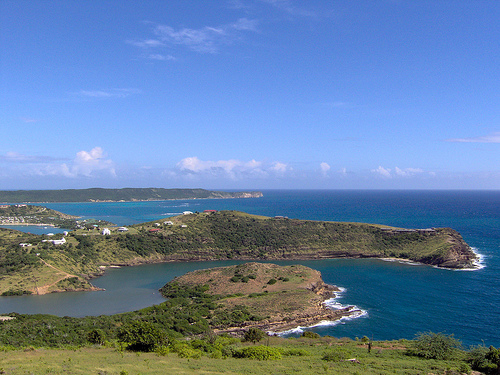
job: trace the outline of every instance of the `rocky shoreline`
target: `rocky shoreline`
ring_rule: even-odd
[[[354,306],[348,306],[338,309],[332,309],[326,306],[325,302],[336,297],[336,293],[341,291],[338,287],[326,284],[321,281],[310,286],[310,290],[315,293],[319,298],[314,304],[306,308],[302,311],[298,311],[290,315],[280,313],[263,320],[255,322],[245,322],[237,326],[220,328],[213,329],[217,333],[225,333],[236,336],[243,336],[245,332],[250,328],[256,328],[274,335],[279,334],[299,328],[312,327],[324,322],[334,322],[344,318],[359,316],[363,312]]]

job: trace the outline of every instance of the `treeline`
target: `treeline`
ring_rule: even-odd
[[[152,200],[187,199],[228,198],[234,198],[250,196],[258,197],[262,195],[260,192],[234,192],[212,191],[201,189],[175,189],[153,188],[129,188],[115,189],[91,188],[89,189],[38,190],[30,190],[0,191],[0,202],[11,203],[34,202],[78,202],[101,201],[119,201]]]
[[[247,321],[256,321],[265,318],[252,315],[245,306],[225,307],[217,302],[219,297],[207,294],[203,285],[190,288],[180,287],[175,283],[162,289],[162,294],[168,298],[166,302],[136,311],[116,315],[78,318],[38,314],[34,315],[20,314],[8,314],[15,319],[0,322],[0,345],[49,347],[80,346],[89,344],[89,334],[95,330],[99,330],[102,337],[109,341],[117,341],[124,331],[139,324],[146,324],[164,335],[165,340],[203,334],[215,328],[221,328],[237,325]]]

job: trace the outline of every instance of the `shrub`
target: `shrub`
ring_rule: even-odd
[[[261,330],[252,327],[247,330],[244,334],[244,341],[256,343],[264,338],[267,334]]]
[[[283,355],[288,356],[309,356],[310,354],[307,350],[299,348],[291,348],[293,349],[288,349],[283,351]]]
[[[321,337],[318,333],[310,331],[304,331],[301,336],[302,337],[314,339],[316,339]]]
[[[209,358],[218,359],[222,359],[223,357],[222,351],[217,349],[216,349],[209,354]]]
[[[427,332],[429,333],[422,333],[418,334],[416,339],[412,342],[407,354],[421,357],[429,359],[447,360],[455,358],[459,348],[461,348],[461,342],[457,340],[451,335],[447,335],[440,333]]]
[[[119,342],[125,343],[129,344],[128,349],[132,350],[149,352],[154,350],[159,345],[163,345],[166,341],[165,334],[150,322],[142,321],[137,321],[128,324],[122,327],[118,334],[118,338]]]
[[[257,346],[253,346],[240,349],[234,352],[233,356],[237,358],[244,358],[262,360],[277,360],[282,359],[281,352],[276,348],[261,345]]]
[[[167,346],[163,345],[159,345],[154,349],[155,353],[159,356],[166,356],[168,354],[169,350],[169,348]]]
[[[180,347],[177,352],[179,358],[192,358],[197,359],[201,358],[202,354],[202,351],[195,349],[192,348],[187,345]]]
[[[104,332],[100,329],[94,329],[87,334],[87,339],[90,343],[98,345],[102,345],[105,343],[106,339]]]
[[[277,280],[273,278],[269,280],[267,284],[272,285],[276,283],[277,281]]]
[[[322,360],[332,362],[339,362],[344,360],[348,358],[349,353],[343,348],[341,347],[337,347],[323,354]]]

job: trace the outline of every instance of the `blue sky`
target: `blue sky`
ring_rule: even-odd
[[[199,187],[211,189],[317,188],[322,189],[500,189],[500,0],[364,0],[355,1],[233,0],[208,1],[50,0],[0,0],[0,103],[1,107],[0,189],[45,189],[101,187]]]

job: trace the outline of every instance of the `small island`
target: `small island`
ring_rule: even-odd
[[[360,315],[361,311],[351,306],[335,310],[326,307],[324,302],[335,297],[335,293],[341,291],[337,287],[325,284],[322,279],[320,272],[301,265],[281,266],[269,263],[258,263],[252,262],[234,266],[207,269],[190,272],[171,281],[160,290],[164,296],[168,297],[180,289],[190,289],[201,286],[206,293],[217,297],[217,302],[227,309],[232,310],[237,307],[246,311],[252,320],[243,321],[236,325],[221,324],[216,321],[210,325],[216,334],[227,333],[241,337],[249,328],[255,328],[269,332],[278,333],[300,327],[309,327],[325,321],[335,321],[345,317]]]

